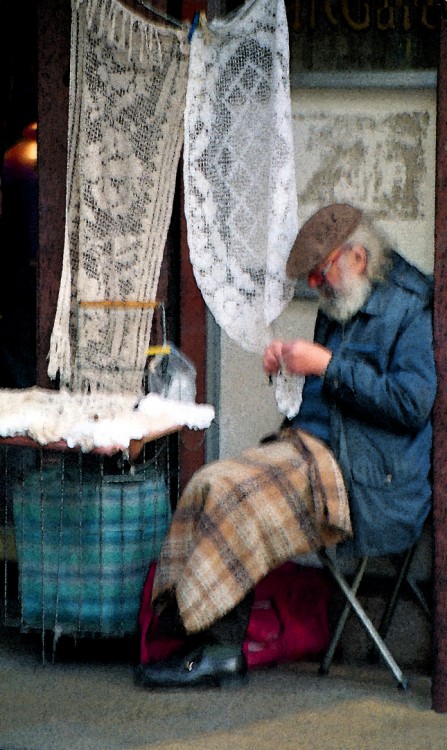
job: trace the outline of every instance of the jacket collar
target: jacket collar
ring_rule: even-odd
[[[371,316],[377,316],[383,313],[388,302],[389,296],[389,289],[387,284],[382,283],[374,284],[370,295],[364,304],[360,309],[357,314],[365,314]]]

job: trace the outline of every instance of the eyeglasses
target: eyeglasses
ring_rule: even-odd
[[[309,288],[314,288],[321,285],[324,281],[327,275],[332,267],[337,261],[343,253],[344,248],[339,248],[335,253],[331,259],[322,267],[317,267],[313,269],[308,273],[307,281]]]

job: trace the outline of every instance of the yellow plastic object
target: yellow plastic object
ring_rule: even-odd
[[[154,309],[160,304],[155,301],[123,300],[82,300],[78,303],[80,308],[131,308]]]
[[[155,346],[151,346],[145,351],[146,356],[150,356],[162,354],[170,354],[171,352],[171,346],[169,345],[153,345]]]

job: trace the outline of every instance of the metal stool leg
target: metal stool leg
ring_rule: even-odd
[[[417,545],[415,543],[401,558],[401,563],[392,592],[388,599],[384,612],[377,630],[382,639],[386,639],[397,605],[402,588],[405,584],[408,586],[414,598],[429,619],[431,616],[430,608],[423,593],[409,572]],[[377,658],[377,652],[372,650],[369,655],[369,661],[374,662]]]
[[[319,669],[319,673],[323,675],[328,674],[335,652],[347,620],[352,608],[350,601],[348,600],[339,619],[333,636]],[[368,560],[365,556],[361,561],[357,569],[351,589],[354,596],[356,594],[364,574]],[[327,566],[327,560],[331,560],[324,551],[321,558],[324,565]]]
[[[426,615],[429,620],[431,619],[431,611],[426,599],[423,593],[411,575],[407,575],[406,582],[412,592],[414,597]]]
[[[398,601],[402,586],[405,581],[415,552],[416,546],[414,545],[406,552],[402,559],[402,563],[392,592],[390,596],[378,627],[378,631],[381,637],[385,638],[388,632]]]
[[[407,689],[408,683],[388,648],[380,637],[376,629],[356,598],[353,592],[343,577],[339,572],[326,552],[322,550],[319,554],[320,559],[329,570],[352,606],[362,624],[370,635],[396,680],[400,688]]]

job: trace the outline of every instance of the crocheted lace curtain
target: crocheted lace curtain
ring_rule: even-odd
[[[183,141],[183,121],[189,47],[185,30],[175,30],[145,21],[116,0],[73,0],[70,75],[66,227],[62,276],[49,357],[48,374],[74,390],[97,389],[113,392],[140,392],[153,311],[139,305],[155,298],[164,246],[171,214],[179,156]],[[126,302],[127,306],[105,306],[115,301]],[[97,302],[97,307],[83,307],[84,302]]]
[[[271,337],[270,324],[282,311],[293,295],[293,285],[285,274],[286,261],[297,232],[297,207],[289,78],[289,54],[287,21],[283,0],[251,0],[232,16],[198,28],[192,38],[186,104],[184,170],[187,230],[191,261],[197,282],[207,305],[220,325],[230,337],[248,351],[260,352]]]

